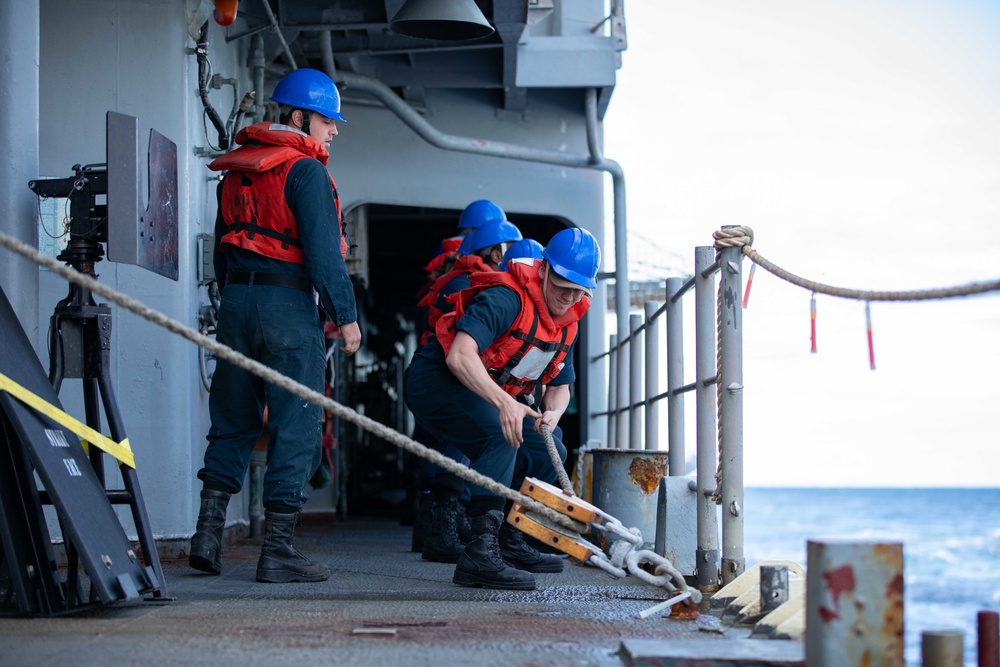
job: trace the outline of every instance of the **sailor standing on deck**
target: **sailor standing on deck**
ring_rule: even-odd
[[[297,69],[286,75],[276,86],[270,100],[279,103],[281,124],[264,122],[244,128],[235,138],[240,147],[208,165],[214,171],[227,171],[220,187],[216,234],[215,268],[222,294],[217,331],[218,341],[321,393],[326,365],[322,317],[312,290],[318,292],[320,304],[342,333],[344,353],[356,353],[361,339],[353,288],[344,260],[347,249],[336,186],[326,168],[329,145],[341,120],[339,92],[330,77],[314,69]],[[324,581],[331,575],[328,565],[311,561],[292,546],[296,521],[307,496],[303,488],[321,461],[321,409],[221,359],[214,375],[209,404],[211,423],[203,467],[197,475],[204,482],[196,531],[191,540],[190,567],[214,574],[221,573],[221,542],[228,500],[242,488],[252,450],[264,427],[263,410],[267,406],[270,437],[262,497],[265,510],[265,538],[255,577],[261,582]]]
[[[576,379],[571,357],[579,322],[588,309],[601,255],[596,239],[586,230],[571,228],[556,233],[545,248],[542,261],[508,264],[508,272],[473,274],[471,288],[460,293],[454,312],[443,315],[436,325],[436,337],[417,350],[403,380],[405,401],[418,423],[441,441],[452,444],[471,460],[473,469],[502,485],[519,487],[521,480],[515,479],[515,461],[522,455],[527,465],[517,465],[517,473],[555,482],[555,474],[546,450],[540,426],[555,429],[570,400],[569,385]],[[504,521],[505,500],[486,489],[475,485],[469,504],[473,535],[456,566],[453,582],[462,586],[526,590],[535,588],[534,572],[560,571],[563,563],[558,557],[543,555],[526,544],[521,533]],[[531,394],[537,382],[547,386],[539,412],[518,399]],[[566,448],[557,440],[558,453],[565,459]]]

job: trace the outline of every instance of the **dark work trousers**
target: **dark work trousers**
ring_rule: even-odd
[[[444,477],[452,480],[445,484],[451,488],[456,488],[461,485],[463,489],[459,494],[459,498],[466,503],[469,499],[469,485],[453,474],[426,459],[421,459],[419,464],[418,481],[418,487],[420,491],[431,491],[436,479],[440,482]],[[452,445],[443,444],[435,437],[418,423],[414,427],[413,439],[422,444],[465,466],[469,466],[469,459]]]
[[[206,483],[236,493],[242,488],[253,448],[263,429],[263,407],[267,405],[270,436],[262,495],[263,505],[298,509],[307,499],[304,486],[320,462],[322,409],[230,363],[219,360],[212,381],[209,404],[211,422],[203,467],[197,476]],[[217,327],[217,338],[219,342],[318,392],[323,390],[325,356],[322,329],[317,306],[312,293],[283,287],[229,284],[224,288]]]
[[[524,440],[517,450],[508,444],[503,435],[496,408],[463,385],[447,368],[442,360],[418,354],[414,356],[404,378],[404,398],[417,423],[441,441],[452,445],[470,459],[472,469],[504,485],[518,490],[525,476],[530,476],[552,484],[557,483],[557,476],[542,436],[534,431],[534,418],[526,417],[522,426]],[[565,461],[567,452],[562,442],[554,437],[554,441],[561,460]],[[471,496],[494,495],[477,485],[471,485]]]

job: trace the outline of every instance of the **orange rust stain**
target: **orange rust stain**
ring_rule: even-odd
[[[886,587],[886,606],[880,630],[880,641],[884,649],[884,664],[891,665],[903,665],[904,643],[904,589],[903,576],[900,572]]]
[[[680,620],[694,620],[699,618],[700,614],[697,606],[690,606],[683,603],[672,605],[669,617]]]
[[[872,551],[873,555],[894,569],[901,569],[903,565],[903,557],[902,550],[899,544],[885,543],[873,544]]]
[[[663,459],[655,460],[645,459],[638,457],[634,457],[630,465],[628,472],[633,483],[640,487],[644,493],[649,494],[656,492],[658,490],[660,479],[666,475],[666,461]]]

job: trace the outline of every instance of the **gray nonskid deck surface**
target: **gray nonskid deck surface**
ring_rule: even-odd
[[[718,633],[718,620],[706,614],[695,620],[679,620],[655,616],[640,620],[639,612],[670,596],[666,591],[629,578],[623,580],[567,559],[564,573],[536,575],[539,588],[531,593],[462,588],[450,583],[454,565],[425,562],[410,550],[410,529],[386,519],[356,519],[343,523],[324,518],[300,527],[295,546],[308,556],[325,560],[334,572],[329,580],[318,584],[260,584],[254,580],[259,544],[247,543],[225,549],[222,576],[205,575],[188,568],[185,561],[163,563],[168,590],[176,600],[97,608],[60,618],[0,618],[0,665],[241,665],[425,665],[433,667],[452,665],[501,666],[570,665],[619,666],[636,660],[622,642],[636,641],[644,658],[670,652],[668,646],[684,647],[684,656],[703,644],[709,656],[720,642],[739,652],[763,643],[741,639],[747,634]]]

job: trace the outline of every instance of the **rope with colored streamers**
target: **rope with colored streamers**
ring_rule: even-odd
[[[792,284],[812,292],[810,307],[811,331],[811,352],[815,353],[817,349],[816,336],[816,308],[815,295],[819,293],[834,297],[865,301],[866,329],[870,369],[875,370],[874,353],[870,306],[871,301],[913,301],[938,300],[963,297],[1000,290],[1000,279],[941,288],[917,290],[894,291],[860,290],[833,286],[804,278],[782,268],[765,258],[752,248],[753,232],[747,227],[731,227],[715,232],[716,248],[740,246],[743,252],[753,263],[743,304],[745,308],[754,269],[758,265],[778,277]]]
[[[753,240],[753,231],[748,227],[731,227],[713,233],[716,248],[739,246],[744,254],[753,262],[778,277],[811,292],[842,298],[866,301],[910,301],[933,300],[962,297],[994,291],[1000,291],[1000,279],[942,288],[904,291],[883,291],[842,288],[821,283],[804,278],[785,270],[767,259],[751,247]]]

